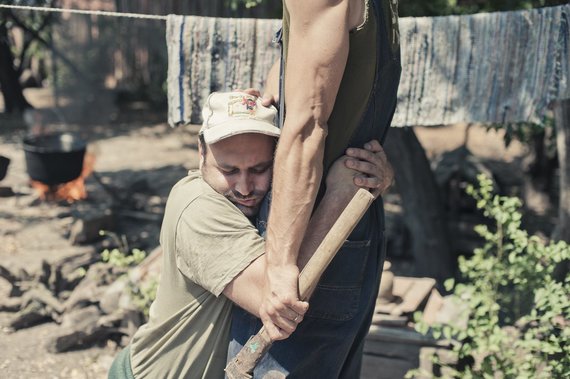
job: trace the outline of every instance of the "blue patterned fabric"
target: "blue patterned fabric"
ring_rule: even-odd
[[[497,123],[502,122],[540,121],[552,101],[570,98],[570,57],[569,34],[570,4],[560,6],[523,11],[427,18],[402,18],[399,22],[401,48],[402,76],[398,94],[398,105],[392,126],[438,125],[465,122]],[[167,22],[167,42],[169,55],[168,82],[169,122],[172,126],[201,122],[200,108],[211,91],[253,87],[262,88],[267,71],[279,56],[279,48],[272,42],[273,34],[280,28],[281,20],[233,19],[170,15]]]

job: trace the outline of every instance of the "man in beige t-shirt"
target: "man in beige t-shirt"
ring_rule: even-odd
[[[192,171],[175,185],[169,195],[160,237],[163,254],[162,271],[157,296],[151,307],[149,321],[136,332],[131,344],[116,360],[110,372],[109,378],[222,378],[226,360],[232,302],[257,316],[261,300],[263,275],[265,268],[264,241],[251,222],[270,187],[275,143],[281,131],[275,126],[276,109],[263,107],[257,97],[245,93],[213,93],[206,102],[203,112],[204,123],[200,133],[200,170]],[[302,256],[305,260],[316,247],[340,211],[337,205],[350,198],[358,188],[354,184],[355,177],[366,178],[370,188],[377,187],[378,167],[384,163],[377,153],[377,148],[359,151],[353,158],[371,163],[360,173],[345,167],[346,157],[340,160],[330,171],[327,191],[321,204],[322,209],[316,211],[312,231],[308,233]],[[308,308],[308,303],[299,301],[286,309],[281,309],[274,325],[287,335],[292,333]]]

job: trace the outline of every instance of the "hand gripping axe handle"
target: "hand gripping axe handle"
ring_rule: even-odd
[[[359,189],[334,224],[302,271],[299,276],[299,285],[300,299],[305,300],[313,291],[317,284],[319,279],[349,235],[363,216],[374,200],[374,196],[367,190]],[[250,379],[255,367],[272,345],[272,341],[263,326],[256,335],[251,337],[246,344],[228,365],[225,369],[226,374],[229,379]]]

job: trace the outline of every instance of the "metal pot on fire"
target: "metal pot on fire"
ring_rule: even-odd
[[[49,185],[54,185],[68,182],[77,178],[81,175],[87,143],[77,135],[73,133],[64,132],[62,133],[52,133],[26,137],[23,141],[27,171],[31,179]]]
[[[0,155],[0,181],[4,179],[7,173],[8,167],[10,163],[10,159],[4,156]]]

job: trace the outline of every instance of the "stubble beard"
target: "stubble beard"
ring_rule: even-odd
[[[238,208],[246,217],[251,218],[255,217],[259,213],[264,195],[261,191],[254,191],[252,195],[245,197],[236,194],[231,190],[223,194],[224,196]],[[257,203],[254,207],[245,206],[237,202],[238,199],[243,200],[250,199],[253,198],[258,199]]]

